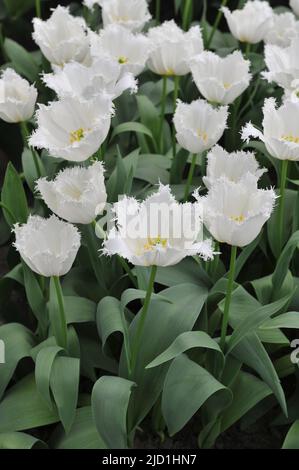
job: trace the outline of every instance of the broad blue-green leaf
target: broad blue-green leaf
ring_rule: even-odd
[[[287,312],[267,321],[267,322],[263,323],[262,328],[266,330],[269,329],[281,328],[298,329],[299,331],[299,314],[296,310],[295,312]]]
[[[257,309],[252,310],[251,313],[240,322],[234,330],[229,340],[228,345],[227,354],[234,349],[239,342],[249,333],[255,330],[265,322],[270,317],[282,309],[290,300],[291,296],[289,295],[277,301],[265,306],[262,306]]]
[[[271,389],[262,381],[256,377],[246,372],[240,371],[236,379],[232,385],[231,388],[233,395],[233,399],[231,404],[223,413],[221,421],[221,432],[223,432],[236,422],[258,403],[266,397],[272,394]]]
[[[50,410],[38,393],[35,382],[34,375],[31,374],[22,379],[7,392],[0,404],[0,432],[21,431],[51,424],[59,421],[59,418],[55,410]]]
[[[288,272],[289,266],[292,259],[294,253],[297,248],[299,248],[299,231],[294,232],[284,248],[279,258],[274,272],[272,278],[273,290],[278,291],[281,287],[286,276]]]
[[[32,56],[25,48],[16,42],[6,37],[4,44],[4,48],[7,55],[11,61],[14,68],[18,73],[26,77],[29,81],[33,82],[38,79],[39,70],[37,65]]]
[[[175,358],[185,352],[191,349],[196,348],[205,348],[210,349],[216,351],[222,355],[222,352],[217,342],[211,338],[208,334],[202,331],[191,331],[183,333],[177,337],[171,345],[161,354],[152,361],[146,368],[149,369],[158,366]]]
[[[95,424],[100,436],[110,449],[124,449],[128,447],[127,415],[127,411],[132,389],[134,383],[120,377],[115,377],[103,376],[95,383],[92,393],[92,411]]]
[[[35,183],[39,176],[36,168],[31,150],[25,147],[22,154],[22,166],[26,182],[33,193],[34,193],[35,189]],[[36,160],[38,164],[42,177],[47,176],[47,174],[42,161],[38,153],[35,151]]]
[[[201,286],[193,284],[182,284],[159,292],[164,297],[168,298],[171,303],[154,299],[150,304],[147,315],[141,340],[141,347],[139,352],[135,370],[130,379],[138,385],[133,391],[129,411],[129,429],[131,430],[143,420],[158,398],[161,392],[165,375],[169,365],[165,364],[152,369],[146,369],[146,366],[160,354],[168,348],[179,335],[187,331],[191,331],[201,311],[207,296],[207,289]],[[128,378],[129,376],[123,349],[120,364],[120,376]],[[130,325],[129,334],[130,340],[132,342],[140,315],[140,311]]]
[[[96,315],[96,303],[86,298],[81,297],[77,296],[64,296],[65,311],[66,315],[66,320],[68,324],[75,323],[81,323],[94,322]]]
[[[133,132],[140,133],[146,135],[151,138],[153,138],[152,132],[151,132],[149,128],[140,123],[136,122],[124,122],[126,123],[122,123],[115,127],[115,128],[112,133],[111,138],[111,139],[118,135],[122,133],[129,132]]]
[[[44,334],[46,333],[48,324],[48,314],[45,299],[39,283],[36,278],[36,276],[26,264],[23,260],[22,263],[24,282],[27,300],[29,304],[32,311],[37,319]]]
[[[31,349],[35,343],[35,338],[31,331],[29,330],[21,324],[17,323],[11,323],[0,326],[0,340],[4,342],[5,363],[0,365],[0,400],[9,382],[13,375],[19,361],[24,358],[30,356]]]
[[[68,433],[73,423],[77,406],[79,383],[80,367],[80,363],[79,359],[71,357],[64,357],[56,356],[52,368],[50,381],[51,387],[60,418],[67,434]]]
[[[174,360],[170,366],[165,379],[162,396],[162,412],[171,436],[181,430],[184,426],[208,399],[216,393],[224,393],[226,396],[227,405],[230,403],[231,397],[230,391],[207,371],[196,363],[190,360],[186,355],[182,354]]]
[[[107,296],[109,297],[105,297],[99,302],[97,310],[97,324],[99,335],[102,341],[102,348],[104,351],[107,340],[114,333],[118,332],[125,336],[127,326],[125,318],[123,314],[122,308],[119,300],[113,297]]]
[[[42,441],[28,434],[20,432],[12,432],[10,433],[0,433],[0,449],[31,449],[35,448],[38,449],[47,448],[47,445]]]
[[[296,420],[288,432],[283,444],[282,448],[285,449],[299,449],[299,420]]]
[[[52,408],[53,404],[50,393],[50,380],[52,368],[54,361],[56,357],[63,349],[56,345],[54,346],[48,346],[41,349],[38,353],[36,357],[35,375],[36,385],[38,391],[49,407]]]
[[[67,436],[62,426],[60,426],[55,430],[50,443],[52,448],[59,449],[105,449],[106,447],[104,443],[101,439],[97,431],[93,420],[91,406],[85,406],[76,410],[76,415],[72,426]]]
[[[22,182],[18,173],[11,162],[9,162],[6,171],[3,185],[1,195],[1,199],[3,203],[7,206],[10,211],[14,216],[16,220],[14,220],[9,212],[4,209],[4,215],[7,222],[11,227],[16,221],[22,223],[26,222],[29,214],[27,202],[25,193]]]

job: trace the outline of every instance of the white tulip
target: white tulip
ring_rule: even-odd
[[[98,2],[102,7],[102,15],[104,27],[108,26],[110,24],[118,24],[127,28],[132,31],[141,31],[146,23],[152,18],[149,12],[148,5],[146,0],[98,0]]]
[[[265,36],[264,40],[266,44],[271,44],[276,45],[282,47],[288,47],[291,43],[292,39],[299,34],[299,23],[293,14],[289,12],[279,14],[274,14],[272,19],[271,26]]]
[[[44,83],[50,88],[54,90],[60,98],[70,96],[85,99],[92,99],[101,93],[106,93],[114,99],[121,95],[125,90],[130,89],[132,93],[137,91],[137,83],[134,77],[131,73],[126,73],[121,77],[122,69],[121,65],[108,58],[102,58],[94,61],[90,67],[76,62],[68,63],[62,68],[54,67],[54,73],[48,74],[44,74],[43,79]]]
[[[48,20],[44,21],[38,18],[33,18],[33,25],[34,29],[33,38],[36,43],[40,48],[42,52],[51,64],[62,66],[66,63],[74,60],[80,62],[84,62],[88,60],[89,56],[89,38],[87,32],[87,27],[83,18],[75,17],[70,14],[68,8],[58,5],[53,11],[52,15]]]
[[[160,185],[159,190],[140,204],[136,199],[125,197],[114,205],[115,227],[109,231],[107,239],[104,243],[104,254],[111,255],[117,254],[138,266],[171,266],[178,263],[187,256],[199,255],[206,260],[213,257],[212,245],[210,240],[198,241],[198,237],[203,229],[199,214],[202,210],[198,211],[195,203],[178,204],[172,195],[168,186]],[[185,230],[188,225],[191,231]]]
[[[48,106],[40,105],[36,115],[38,126],[37,130],[33,133],[29,140],[30,146],[38,148],[46,148],[52,157],[56,157],[71,161],[80,162],[85,160],[92,156],[99,148],[106,138],[110,128],[112,109],[112,103],[109,97],[99,96],[89,101],[83,101],[73,98],[65,98],[59,101],[50,103]]]
[[[290,6],[296,15],[299,16],[299,0],[290,0]]]
[[[247,177],[247,173],[253,175],[257,180],[268,170],[260,168],[255,156],[252,152],[239,151],[237,152],[229,153],[219,145],[217,145],[211,149],[207,156],[207,176],[202,178],[206,187],[209,189],[221,178],[226,178],[230,181],[238,183]]]
[[[14,245],[27,265],[36,273],[46,277],[65,275],[71,268],[75,259],[80,246],[80,234],[76,227],[60,220],[54,214],[50,218],[46,219],[39,216],[29,216],[27,223],[22,225],[16,224],[14,229],[16,240]]]
[[[228,110],[227,106],[217,108],[213,108],[210,104],[203,100],[198,99],[190,104],[186,104],[178,100],[176,111],[174,115],[174,124],[176,132],[176,137],[179,144],[185,149],[194,154],[197,154],[209,149],[217,143],[223,134],[226,127],[228,115]]]
[[[16,123],[25,121],[31,118],[34,112],[37,96],[37,91],[34,85],[30,85],[30,83],[19,75],[11,68],[8,68],[3,71],[0,81],[0,118],[9,123]]]
[[[287,101],[289,100],[293,102],[299,102],[299,79],[295,79],[291,84],[291,90],[286,89],[284,90],[285,92],[283,97],[283,101]]]
[[[258,189],[256,177],[248,173],[240,182],[234,182],[230,181],[226,178],[219,179],[211,188],[206,196],[200,198],[197,194],[193,195],[203,204],[203,211],[204,223],[212,236],[221,243],[226,243],[233,246],[243,247],[251,243],[258,235],[264,224],[270,217],[273,210],[276,196],[273,189],[267,190]]]
[[[151,51],[148,62],[148,66],[150,70],[159,75],[166,76],[183,76],[190,72],[190,59],[203,51],[203,42],[200,27],[196,26],[192,27],[189,31],[185,32],[172,20],[166,21],[161,25],[150,29],[148,33],[148,37],[151,43]]]
[[[283,105],[279,108],[276,108],[276,102],[274,98],[270,98],[265,100],[263,111],[264,116],[263,121],[263,133],[257,129],[249,122],[242,130],[242,139],[248,141],[251,136],[259,139],[266,144],[265,145],[269,153],[274,157],[281,160],[288,160],[299,161],[299,102],[285,101]]]
[[[293,38],[289,47],[284,48],[274,45],[265,45],[265,61],[269,72],[262,72],[262,76],[270,82],[275,82],[283,88],[291,90],[293,81],[299,78],[299,37]]]
[[[98,34],[92,32],[90,37],[91,43],[91,55],[95,58],[101,59],[106,56],[122,66],[122,73],[130,72],[135,76],[139,75],[143,70],[149,55],[150,45],[149,41],[145,35],[139,34],[135,34],[123,27],[116,24],[113,24],[104,29]]]
[[[199,91],[206,99],[212,103],[222,104],[226,105],[231,103],[246,90],[249,85],[252,76],[249,72],[250,62],[244,59],[241,52],[237,51],[223,58],[219,57],[214,53],[209,51],[205,51],[193,58],[190,66],[194,81]]]
[[[81,167],[79,166],[62,170],[53,181],[48,181],[45,177],[38,180],[36,186],[46,204],[55,214],[71,223],[89,224],[94,220],[96,216],[102,213],[106,204],[107,196],[104,180],[104,170],[101,162],[96,162],[88,167]]]
[[[257,0],[252,1],[248,0],[243,9],[238,9],[231,12],[227,7],[222,7],[222,10],[226,19],[230,30],[233,36],[241,42],[255,44],[263,40],[268,31],[268,30],[271,25],[273,11],[268,2]]]

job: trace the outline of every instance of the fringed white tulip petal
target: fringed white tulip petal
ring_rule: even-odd
[[[273,11],[268,2],[257,0],[248,0],[243,8],[244,9],[238,9],[231,12],[227,7],[221,7],[232,35],[241,42],[245,42],[255,44],[263,40],[271,25],[273,15]]]
[[[189,31],[185,32],[177,26],[174,20],[169,21],[165,21],[162,25],[149,29],[148,36],[152,47],[148,62],[148,66],[154,73],[165,76],[180,76],[185,75],[190,72],[190,61],[194,55],[200,54],[203,50],[203,42],[200,28],[198,26],[192,27]]]
[[[151,14],[149,13],[148,4],[146,0],[111,0],[107,1],[100,1],[102,8],[102,16],[105,29],[109,24],[116,24],[124,27],[131,31],[140,32],[143,28],[146,23],[151,19]]]
[[[48,219],[44,219],[38,216],[30,216],[26,224],[21,225],[16,224],[14,228],[16,239],[14,245],[24,260],[33,271],[39,274],[47,277],[54,276],[61,276],[65,274],[70,270],[72,266],[80,246],[80,235],[76,227],[60,220],[54,215]]]
[[[90,33],[90,48],[91,54],[94,59],[110,58],[115,64],[121,65],[121,75],[129,72],[136,76],[140,74],[144,68],[150,52],[150,43],[147,37],[141,34],[134,34],[130,31],[122,26],[115,24],[110,24],[98,34],[94,33],[95,32]]]
[[[75,17],[70,14],[68,8],[58,5],[53,11],[52,15],[48,20],[44,21],[39,18],[33,18],[33,26],[34,30],[33,35],[34,40],[50,63],[61,66],[73,60],[80,62],[84,62],[88,60],[89,54],[89,41],[86,24],[83,18]]]
[[[37,96],[37,91],[34,85],[30,85],[28,81],[24,79],[11,68],[7,68],[2,72],[0,82],[1,91],[0,104],[0,118],[9,123],[16,123],[28,120],[31,118],[34,112]]]
[[[44,178],[39,179],[36,186],[44,201],[50,209],[60,217],[72,223],[89,224],[102,212],[106,204],[107,196],[104,181],[104,170],[101,162],[96,162],[88,167],[81,167],[67,168],[59,173],[53,181],[48,181]]]
[[[63,158],[67,160],[80,162],[85,160],[94,154],[99,148],[105,139],[109,131],[113,109],[111,97],[107,96],[98,96],[89,101],[72,98],[64,98],[59,101],[51,103],[47,106],[41,104],[36,116],[38,127],[30,137],[29,142],[31,146],[39,148],[46,148],[53,157]]]

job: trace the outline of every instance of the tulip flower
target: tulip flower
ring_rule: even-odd
[[[231,12],[227,7],[221,7],[232,35],[241,42],[252,44],[256,44],[263,40],[268,31],[272,21],[273,11],[268,2],[257,0],[252,1],[248,0],[243,9],[238,9]]]
[[[65,98],[59,101],[50,103],[48,106],[40,105],[36,115],[38,126],[37,130],[33,133],[29,140],[30,145],[34,147],[47,149],[49,153],[52,157],[58,157],[70,161],[81,162],[92,156],[99,148],[107,136],[110,126],[113,109],[111,100],[109,96],[99,96],[89,101],[84,101],[73,98]]]
[[[239,183],[250,174],[254,176],[257,180],[268,170],[260,168],[255,156],[252,152],[239,151],[237,152],[229,153],[219,145],[217,145],[211,149],[207,156],[207,176],[202,178],[206,187],[210,189],[217,183],[219,179],[225,178],[232,182]]]
[[[132,31],[137,32],[141,31],[146,23],[151,19],[148,7],[148,4],[146,0],[98,0],[98,2],[102,7],[102,15],[104,27],[106,27],[110,24],[118,24]]]
[[[290,6],[296,15],[299,16],[299,0],[290,0]]]
[[[285,188],[286,184],[288,167],[288,161],[299,161],[299,102],[290,101],[285,101],[280,108],[276,109],[276,102],[274,98],[270,98],[265,100],[263,111],[264,116],[263,123],[263,132],[259,131],[250,122],[242,129],[242,139],[248,141],[251,136],[260,139],[265,145],[268,151],[272,157],[282,160],[281,168],[280,187],[280,195],[278,213],[279,235],[279,246],[282,246],[283,241],[282,238],[283,234],[284,212]]]
[[[27,265],[36,273],[46,277],[65,275],[71,268],[80,246],[80,236],[78,231],[73,225],[59,220],[56,216],[52,215],[48,220],[38,216],[30,216],[26,224],[21,225],[17,224],[14,226],[14,230],[16,238],[14,245]]]
[[[71,223],[85,224],[89,224],[93,222],[97,215],[102,213],[106,204],[107,196],[104,180],[104,171],[102,163],[98,161],[88,167],[82,167],[78,166],[64,169],[57,175],[53,181],[49,181],[45,178],[42,178],[37,181],[36,187],[45,203],[55,214]]]
[[[42,276],[51,277],[51,283],[50,292],[56,292],[59,314],[59,321],[52,319],[52,326],[56,339],[58,345],[64,348],[67,348],[67,328],[63,298],[59,277],[68,273],[72,266],[80,246],[80,235],[76,227],[60,220],[53,214],[48,220],[38,216],[30,216],[26,224],[21,225],[15,224],[14,229],[16,239],[14,246],[19,252],[22,258],[32,271]]]
[[[194,231],[190,229],[189,237],[184,236],[184,227],[180,226],[182,215],[186,218],[186,224],[195,220],[195,215],[192,211],[193,205],[189,203],[183,205],[178,203],[172,195],[169,186],[160,185],[158,191],[144,201],[140,203],[134,198],[125,197],[114,205],[115,219],[115,225],[109,232],[105,242],[103,252],[108,255],[117,254],[137,266],[171,266],[178,263],[187,256],[198,254],[206,260],[213,256],[210,241],[197,241],[201,228],[201,224]],[[155,216],[160,210],[162,215],[162,221],[157,220]],[[156,212],[151,213],[151,208],[155,208]]]
[[[43,80],[46,85],[55,91],[60,98],[67,97],[73,97],[81,99],[92,99],[97,96],[104,93],[110,95],[112,99],[119,97],[125,90],[130,89],[132,93],[137,91],[137,83],[131,73],[126,73],[121,76],[122,72],[122,66],[108,58],[96,59],[89,67],[79,63],[75,62],[67,64],[62,68],[54,67],[54,73],[43,75]]]
[[[213,252],[210,240],[198,241],[202,228],[200,216],[201,210],[197,210],[196,204],[178,204],[172,195],[169,186],[160,185],[158,191],[144,201],[140,203],[134,198],[125,197],[114,205],[115,225],[108,233],[107,239],[104,243],[104,255],[118,255],[138,266],[151,266],[151,272],[145,300],[133,342],[131,357],[128,361],[129,371],[134,371],[145,319],[153,290],[157,266],[171,266],[178,263],[187,256],[199,255],[206,260],[213,257]]]
[[[89,38],[87,32],[87,27],[83,18],[75,17],[70,14],[68,8],[58,5],[53,11],[52,15],[48,20],[44,21],[38,18],[33,18],[33,26],[34,30],[33,35],[34,40],[50,63],[55,65],[62,66],[66,63],[73,61],[82,62],[88,61],[89,57]]]
[[[143,70],[149,55],[150,45],[149,41],[144,34],[135,34],[123,27],[116,24],[111,24],[104,29],[98,34],[92,32],[90,37],[91,45],[91,54],[93,58],[98,58],[101,60],[105,57],[112,59],[115,63],[120,64],[122,69],[122,74],[128,72],[132,73],[135,76],[139,75]]]
[[[164,22],[162,25],[150,29],[148,35],[151,45],[151,50],[148,61],[148,67],[155,73],[162,76],[182,76],[190,73],[190,61],[193,56],[200,54],[203,50],[203,42],[200,27],[196,26],[192,27],[189,31],[185,32],[177,26],[175,22],[173,20]]]
[[[272,212],[276,196],[274,190],[263,190],[257,188],[257,179],[255,175],[248,173],[236,183],[224,177],[218,179],[210,188],[207,196],[199,198],[203,205],[203,211],[204,223],[211,234],[217,241],[239,247],[243,247],[251,243],[258,235],[262,227],[269,218]]]
[[[217,241],[231,245],[231,253],[228,284],[227,289],[224,312],[221,330],[221,338],[220,345],[224,351],[229,315],[230,303],[233,287],[235,272],[235,266],[237,251],[237,247],[243,247],[251,243],[258,235],[266,221],[270,218],[273,209],[276,196],[274,190],[262,190],[257,188],[257,180],[255,175],[248,173],[238,182],[233,182],[224,177],[216,181],[210,189],[207,196],[200,198],[197,193],[195,196],[202,204],[203,208],[203,219],[205,225],[211,234]]]
[[[204,101],[199,99],[187,105],[179,100],[173,120],[176,132],[176,138],[179,144],[193,155],[186,185],[184,199],[187,200],[191,186],[197,158],[197,154],[200,154],[214,146],[222,136],[227,124],[228,112],[227,106],[216,108]]]
[[[286,47],[290,46],[292,39],[299,34],[299,23],[293,14],[289,12],[285,12],[287,13],[274,14],[272,18],[271,26],[266,34],[264,38],[264,43],[269,44],[276,45],[280,47]]]
[[[275,82],[280,86],[288,90],[292,90],[294,80],[298,79],[299,67],[299,36],[292,39],[290,46],[285,48],[274,45],[265,45],[265,60],[268,71],[262,73],[262,76],[270,82]]]
[[[2,73],[0,81],[0,88],[1,92],[0,101],[0,118],[9,123],[18,123],[29,120],[32,116],[34,112],[37,96],[37,91],[34,85],[30,85],[30,83],[19,75],[11,68],[7,68]]]
[[[250,62],[244,59],[241,52],[237,51],[223,58],[218,56],[212,52],[205,51],[191,60],[191,70],[194,81],[199,91],[209,102],[213,103],[226,105],[230,104],[244,92],[249,85],[252,76],[249,72]]]

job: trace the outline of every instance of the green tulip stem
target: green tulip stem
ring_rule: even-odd
[[[281,166],[280,187],[280,193],[278,211],[278,220],[279,234],[278,233],[279,240],[279,246],[281,250],[283,246],[283,233],[284,217],[285,195],[287,177],[288,169],[288,160],[282,160]]]
[[[136,332],[134,336],[134,340],[132,345],[131,362],[131,373],[133,374],[136,366],[137,358],[138,353],[141,345],[142,336],[149,306],[150,304],[151,298],[154,288],[154,284],[157,271],[157,266],[152,266],[147,290],[145,299],[137,326]]]
[[[206,48],[207,49],[210,47],[212,40],[216,31],[218,27],[223,14],[220,7],[220,9],[218,11],[215,21],[210,34],[207,41]],[[226,5],[228,1],[229,0],[222,0],[221,5],[221,7],[227,6]]]
[[[188,199],[193,178],[196,165],[197,158],[197,154],[193,154],[192,156],[192,160],[189,171],[186,185],[185,190],[184,197],[184,201],[185,203]]]
[[[37,156],[34,149],[30,146],[29,146],[28,142],[29,132],[27,123],[24,121],[23,120],[20,124],[23,138],[24,146],[29,148],[31,152],[33,158],[34,164],[38,178],[39,178],[42,176],[38,161]]]
[[[231,246],[231,255],[230,260],[229,275],[227,288],[225,302],[224,312],[222,322],[221,333],[220,346],[223,352],[225,349],[227,331],[229,320],[229,316],[230,306],[233,288],[235,273],[235,268],[237,252],[237,246]]]
[[[163,134],[164,122],[166,105],[167,89],[167,77],[163,76],[162,94],[161,101],[161,111],[159,127],[158,138],[158,143],[159,149],[161,154],[163,154]]]
[[[64,303],[63,294],[59,277],[57,276],[53,276],[52,278],[54,283],[56,294],[58,304],[60,323],[60,333],[57,338],[56,337],[59,346],[65,349],[67,349],[67,325],[65,311]]]

